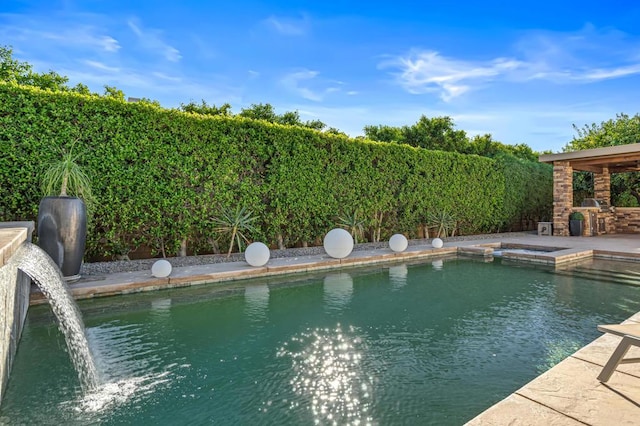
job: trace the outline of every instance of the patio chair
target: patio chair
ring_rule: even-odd
[[[635,346],[640,347],[640,324],[635,323],[632,324],[597,325],[597,329],[602,332],[609,333],[622,337],[621,341],[603,368],[600,374],[597,378],[600,382],[605,383],[607,382],[619,364],[640,362],[640,358],[630,358],[624,359],[624,357],[631,346]]]

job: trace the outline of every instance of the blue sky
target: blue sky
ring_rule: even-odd
[[[353,136],[361,135],[364,125],[412,125],[422,116],[449,116],[470,135],[489,133],[505,144],[525,143],[538,151],[559,151],[576,135],[572,125],[599,123],[622,113],[634,115],[640,111],[640,1],[560,1],[512,2],[513,7],[502,1],[324,1],[247,1],[227,2],[184,0],[177,1],[145,0],[25,1],[3,0],[0,6],[0,44],[13,46],[15,58],[32,64],[37,72],[53,70],[102,94],[104,84],[118,87],[128,96],[153,98],[168,108],[192,101],[218,105],[229,102],[235,113],[252,104],[271,103],[278,113],[297,110],[304,120],[318,119]]]

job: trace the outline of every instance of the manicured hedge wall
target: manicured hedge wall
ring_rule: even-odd
[[[88,251],[90,256],[116,256],[143,246],[173,254],[185,240],[191,252],[210,252],[214,236],[212,217],[218,216],[222,208],[243,205],[260,217],[260,229],[253,237],[272,245],[280,239],[288,246],[318,243],[327,231],[336,225],[336,217],[358,211],[367,229],[373,229],[382,216],[383,237],[400,231],[414,238],[430,211],[449,210],[458,220],[460,232],[467,233],[508,230],[524,218],[549,219],[552,199],[552,174],[550,166],[505,157],[496,159],[420,149],[402,145],[356,140],[306,129],[277,125],[236,117],[206,117],[148,105],[67,93],[55,93],[0,83],[0,220],[35,220],[40,197],[39,179],[46,164],[57,158],[61,146],[67,150],[77,138],[76,149],[91,176],[96,203],[92,212]]]

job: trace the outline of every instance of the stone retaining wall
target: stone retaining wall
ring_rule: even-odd
[[[16,268],[5,266],[11,257],[24,241],[30,241],[34,227],[33,222],[14,222],[10,223],[0,223],[0,269],[0,327],[0,403],[1,403],[7,383],[29,305],[30,288],[31,280],[26,274]]]

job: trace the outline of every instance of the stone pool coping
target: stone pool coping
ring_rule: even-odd
[[[640,363],[620,365],[606,384],[600,383],[596,378],[620,341],[621,337],[605,334],[579,350],[558,364],[465,424],[472,426],[481,425],[601,425],[637,425],[640,421]],[[632,347],[627,354],[627,358],[640,357],[640,348]],[[627,319],[624,323],[640,323],[640,312]]]
[[[520,253],[514,254],[504,253],[503,258],[555,266],[560,266],[592,258],[640,261],[640,236],[568,237],[537,236],[536,234],[511,236],[507,234],[503,237],[478,240],[473,239],[445,242],[444,247],[436,249],[426,242],[422,244],[410,245],[403,253],[396,253],[387,248],[378,248],[354,251],[345,259],[334,259],[324,254],[273,258],[264,267],[252,267],[245,262],[241,261],[174,267],[170,276],[166,278],[156,278],[151,275],[150,269],[89,276],[69,285],[76,300],[95,297],[119,295],[170,288],[176,288],[209,283],[224,282],[241,279],[265,277],[370,264],[420,260],[451,255],[490,256],[494,250],[501,247],[520,248],[553,248],[553,251],[534,254]],[[31,304],[42,304],[47,302],[39,291],[34,285],[31,296]]]
[[[169,278],[161,279],[152,277],[150,271],[124,272],[86,278],[70,286],[75,297],[81,299],[195,285],[214,282],[225,282],[241,279],[290,274],[369,264],[436,258],[459,254],[464,255],[489,256],[489,251],[507,244],[511,247],[554,247],[555,251],[506,257],[536,263],[557,266],[590,258],[598,258],[635,261],[640,263],[640,235],[616,235],[593,237],[565,237],[539,236],[531,234],[523,236],[446,242],[442,249],[434,249],[428,244],[411,246],[404,253],[394,253],[387,248],[355,251],[346,259],[332,259],[325,255],[314,255],[273,259],[264,267],[254,268],[243,262],[232,262],[174,268]],[[504,399],[469,421],[468,425],[625,425],[638,424],[640,417],[640,363],[621,365],[605,385],[595,379],[621,338],[608,334],[598,338]],[[31,293],[32,304],[46,303],[37,290]],[[640,357],[640,348],[631,348],[627,357]],[[640,311],[626,321],[640,323]]]
[[[0,227],[0,267],[6,264],[11,256],[15,253],[22,243],[28,239],[29,233],[27,228],[17,228],[1,229]]]
[[[395,253],[388,249],[378,249],[354,251],[347,258],[335,259],[326,255],[313,255],[272,259],[264,267],[253,267],[244,262],[232,262],[176,267],[167,278],[156,278],[152,276],[150,270],[114,273],[102,276],[91,276],[69,285],[71,292],[77,300],[104,296],[121,295],[162,289],[175,288],[253,278],[269,277],[287,274],[294,274],[379,263],[409,261],[457,254],[457,247],[453,246],[436,249],[429,246],[414,246],[401,253]],[[31,305],[48,303],[40,291],[34,285],[31,295]]]

